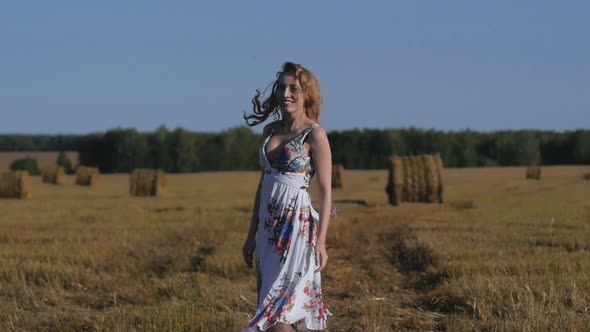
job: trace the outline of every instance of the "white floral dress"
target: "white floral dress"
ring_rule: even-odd
[[[264,331],[278,323],[294,325],[297,329],[322,330],[326,328],[326,318],[331,314],[323,303],[321,288],[321,278],[315,258],[315,247],[317,240],[317,224],[319,220],[318,213],[313,209],[307,189],[314,170],[313,162],[304,150],[303,143],[311,131],[318,125],[314,124],[289,141],[278,152],[271,165],[266,153],[266,146],[272,133],[264,140],[259,152],[259,161],[264,170],[264,174],[260,195],[259,218],[257,231],[255,252],[258,283],[258,310],[242,332]]]

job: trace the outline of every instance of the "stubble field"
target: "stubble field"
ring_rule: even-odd
[[[331,221],[327,245],[330,258],[322,277],[325,301],[334,315],[328,322],[331,331],[590,331],[590,181],[581,178],[590,167],[544,167],[541,181],[524,179],[525,169],[520,167],[444,170],[445,204],[404,204],[399,207],[388,206],[385,193],[386,171],[346,171],[345,188],[333,192],[334,205],[339,208],[339,216]],[[31,177],[31,200],[0,200],[0,331],[238,331],[255,310],[256,275],[242,263],[241,248],[248,226],[259,172],[221,172],[168,175],[168,195],[158,198],[134,198],[128,196],[128,175],[102,175],[97,189],[75,186],[70,176],[62,186],[43,184],[39,177]],[[311,188],[312,198],[317,197],[316,187]]]

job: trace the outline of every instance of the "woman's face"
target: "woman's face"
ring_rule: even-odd
[[[304,95],[301,86],[299,82],[294,76],[289,74],[285,74],[280,77],[279,83],[277,87],[277,96],[279,100],[279,103],[285,113],[291,113],[304,112]]]

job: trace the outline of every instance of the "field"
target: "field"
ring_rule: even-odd
[[[328,322],[330,331],[589,331],[590,323],[590,181],[581,177],[590,167],[544,167],[541,180],[525,180],[525,167],[444,170],[445,204],[404,204],[398,207],[388,206],[385,191],[386,171],[346,171],[344,188],[333,191],[334,205],[339,208],[339,216],[331,221],[328,239],[329,263],[322,277],[325,301],[334,315]],[[168,195],[158,198],[133,198],[128,195],[128,175],[102,175],[97,188],[76,187],[71,175],[62,186],[42,184],[40,177],[31,177],[31,200],[0,200],[0,331],[238,331],[254,311],[256,285],[254,271],[246,268],[241,259],[241,248],[249,222],[259,172],[220,172],[168,175]],[[311,197],[318,197],[314,186]]]

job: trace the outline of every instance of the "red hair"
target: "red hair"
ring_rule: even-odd
[[[277,87],[283,75],[292,75],[299,81],[304,95],[304,109],[306,116],[317,122],[319,118],[320,110],[320,105],[322,101],[318,82],[315,76],[308,70],[301,65],[290,62],[283,63],[282,70],[277,73],[277,78],[272,84],[272,88],[270,96],[262,103],[260,99],[261,93],[258,89],[255,95],[252,99],[253,109],[253,114],[246,116],[244,113],[244,119],[249,126],[255,126],[263,122],[272,114],[276,114],[282,119],[282,108],[279,103],[279,99],[277,95]]]

